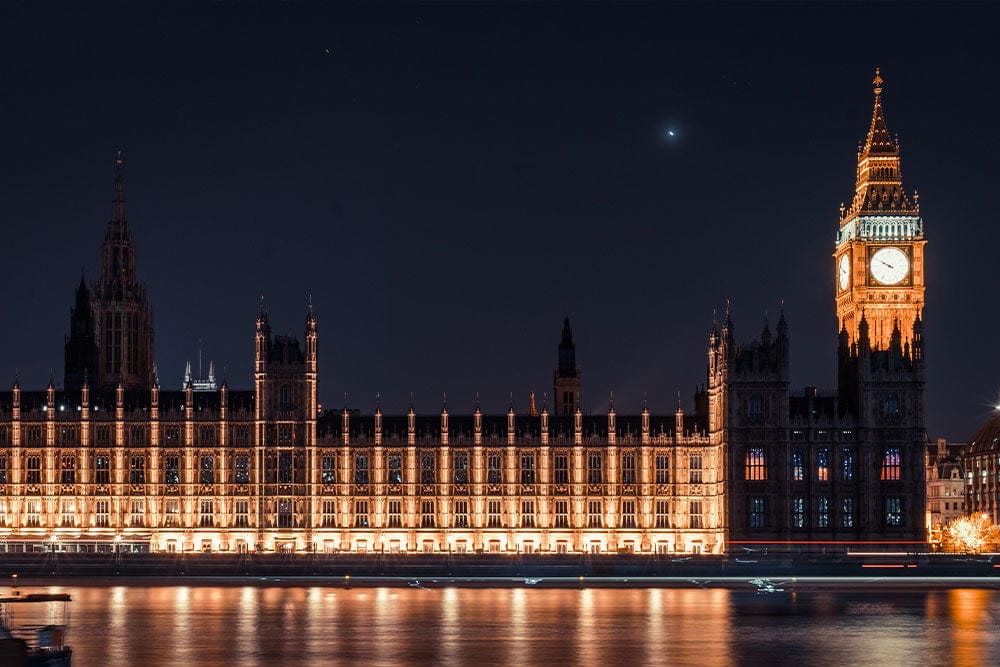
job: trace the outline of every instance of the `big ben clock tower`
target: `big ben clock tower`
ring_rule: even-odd
[[[874,82],[874,111],[866,140],[858,155],[855,196],[850,206],[842,209],[834,256],[836,277],[835,286],[839,327],[847,331],[851,344],[857,342],[862,318],[868,323],[868,335],[872,349],[887,349],[894,329],[898,328],[904,342],[911,338],[915,321],[922,316],[925,288],[924,265],[924,233],[916,191],[911,199],[903,190],[898,139],[891,136],[886,126],[881,99],[883,82],[877,69]]]

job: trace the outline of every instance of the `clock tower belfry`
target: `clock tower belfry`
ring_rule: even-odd
[[[916,191],[910,199],[903,188],[898,137],[891,136],[886,126],[881,97],[883,81],[877,69],[874,84],[874,111],[866,140],[858,155],[855,195],[849,207],[842,206],[835,252],[835,291],[839,329],[846,331],[850,344],[857,343],[862,319],[866,322],[872,349],[888,349],[894,329],[898,329],[904,343],[912,339],[915,322],[922,317],[925,288],[924,263],[924,230]]]

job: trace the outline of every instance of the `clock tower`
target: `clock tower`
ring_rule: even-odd
[[[881,97],[883,81],[877,69],[874,84],[874,110],[866,140],[858,155],[855,195],[849,207],[841,206],[841,216],[835,251],[835,290],[839,329],[846,331],[850,343],[857,343],[862,319],[866,323],[872,349],[888,349],[894,329],[898,329],[906,343],[912,338],[915,323],[922,315],[925,288],[924,271],[924,231],[916,191],[910,199],[902,185],[898,137],[891,136],[886,126]]]

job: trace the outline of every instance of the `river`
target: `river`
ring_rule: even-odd
[[[933,589],[913,591],[851,591],[821,590],[765,593],[700,587],[632,589],[586,588],[354,588],[256,583],[168,585],[146,582],[117,585],[84,579],[57,586],[32,585],[23,592],[69,592],[72,596],[69,642],[74,648],[74,666],[245,665],[644,665],[833,664],[837,665],[1000,664],[1000,591],[984,589]],[[19,621],[29,620],[18,609]]]

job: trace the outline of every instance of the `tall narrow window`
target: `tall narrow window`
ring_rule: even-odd
[[[702,483],[702,457],[699,455],[689,456],[689,483]]]
[[[130,456],[130,465],[129,476],[130,484],[145,484],[145,458],[142,456]]]
[[[435,501],[431,500],[423,500],[421,503],[421,527],[428,528],[432,528],[436,526],[436,514]]]
[[[689,501],[689,527],[692,528],[699,529],[704,528],[704,521],[702,503],[701,501]]]
[[[234,460],[234,482],[238,484],[245,484],[249,483],[249,455],[237,455]]]
[[[843,481],[853,481],[854,477],[854,453],[853,448],[846,447],[841,449],[841,477]]]
[[[0,455],[0,484],[4,484],[8,483],[8,457],[5,455]]]
[[[884,452],[882,467],[881,479],[885,481],[893,481],[901,479],[901,462],[900,449],[897,447],[887,447]]]
[[[400,454],[393,453],[388,456],[388,475],[387,479],[390,484],[401,484],[403,480],[402,467],[402,458]]]
[[[367,528],[369,525],[368,502],[359,500],[355,502],[355,527],[362,527]]]
[[[454,508],[454,524],[456,528],[469,528],[469,505],[467,500],[456,500]]]
[[[164,459],[164,482],[167,484],[180,484],[179,473],[180,468],[179,461],[179,456],[166,456]]]
[[[94,460],[95,462],[95,483],[100,484],[108,484],[110,481],[110,457],[107,455],[97,455]]]
[[[177,500],[166,500],[164,503],[164,518],[163,522],[165,527],[179,527],[181,523],[180,516],[180,502]]]
[[[759,447],[752,447],[747,449],[746,453],[745,470],[746,480],[751,481],[761,481],[766,480],[766,466],[764,449]]]
[[[588,464],[587,470],[588,474],[587,480],[589,484],[598,484],[602,483],[602,455],[598,452],[590,451],[587,458]]]
[[[828,453],[828,448],[820,448],[817,452],[817,480],[821,482],[825,482],[829,480]]]
[[[801,448],[797,448],[793,450],[792,457],[792,481],[802,481],[805,479],[804,468],[804,450]]]
[[[420,457],[420,480],[422,484],[435,484],[435,458],[433,454],[425,453]]]
[[[321,519],[323,527],[331,528],[336,527],[337,501],[331,500],[323,500],[321,507],[322,517]]]
[[[469,479],[468,472],[469,463],[468,454],[465,452],[456,452],[453,459],[453,469],[454,473],[453,480],[455,484],[467,484]]]
[[[749,512],[749,524],[751,528],[762,528],[766,526],[766,498],[761,496],[750,497]]]
[[[367,454],[356,454],[354,458],[355,466],[355,484],[369,484],[369,458]]]
[[[595,528],[599,528],[603,527],[603,515],[602,502],[597,500],[588,501],[588,527]]]
[[[145,524],[145,502],[141,499],[133,499],[131,502],[131,508],[130,525],[133,527],[143,527]]]
[[[293,453],[289,450],[280,450],[278,453],[278,462],[277,483],[290,484],[293,480]]]
[[[792,503],[792,526],[795,528],[804,528],[805,506],[805,499],[802,497],[794,497]]]
[[[624,528],[636,528],[636,505],[634,500],[626,500],[621,502],[621,526]]]
[[[817,524],[819,528],[829,528],[829,497],[825,496],[820,496],[818,499],[818,519]]]
[[[322,483],[325,485],[331,485],[336,483],[336,455],[328,454],[322,457],[321,466],[322,464],[321,477]]]
[[[554,458],[554,482],[557,484],[569,484],[569,473],[568,456],[564,454],[556,454]]]
[[[31,484],[41,484],[41,456],[28,456],[26,460],[26,483]]]
[[[487,521],[488,527],[502,527],[501,514],[501,502],[498,500],[489,500],[487,503]]]
[[[388,500],[387,525],[391,528],[398,528],[402,527],[401,512],[401,500]]]
[[[569,528],[569,503],[565,500],[556,500],[555,505],[554,522],[556,528]]]
[[[203,455],[200,460],[200,467],[199,480],[200,484],[214,484],[214,457],[211,455]]]
[[[524,528],[535,528],[535,503],[531,500],[523,500],[521,503],[521,526]]]
[[[621,454],[621,483],[630,485],[636,483],[636,458],[634,452],[628,451]]]
[[[886,498],[885,503],[886,510],[885,519],[886,525],[890,527],[900,527],[903,525],[902,506],[902,501],[900,497],[896,496],[891,496]]]
[[[490,453],[487,458],[487,482],[491,484],[498,484],[502,482],[502,458],[500,454]]]
[[[61,484],[71,484],[75,483],[75,476],[76,460],[75,456],[69,455],[64,455],[61,459]]]
[[[655,500],[655,528],[670,528],[670,518],[669,501],[665,500]]]
[[[60,525],[63,527],[72,527],[76,525],[75,508],[75,502],[71,499],[63,499],[60,504],[61,513],[60,520]]]
[[[277,501],[277,524],[279,528],[290,528],[294,527],[294,505],[292,500],[283,498]]]
[[[202,527],[210,527],[214,526],[214,502],[210,500],[202,500],[200,503],[200,516],[199,525]]]
[[[669,484],[669,456],[663,452],[655,455],[655,484]]]
[[[245,528],[249,527],[249,501],[245,500],[237,500],[234,504],[234,527],[241,528]]]
[[[852,497],[845,497],[842,499],[841,512],[841,528],[854,528],[854,505]]]
[[[110,501],[106,500],[98,500],[95,504],[95,518],[97,527],[108,527],[110,524]]]
[[[533,484],[535,481],[535,468],[534,464],[535,460],[533,454],[527,453],[521,455],[521,484]]]

